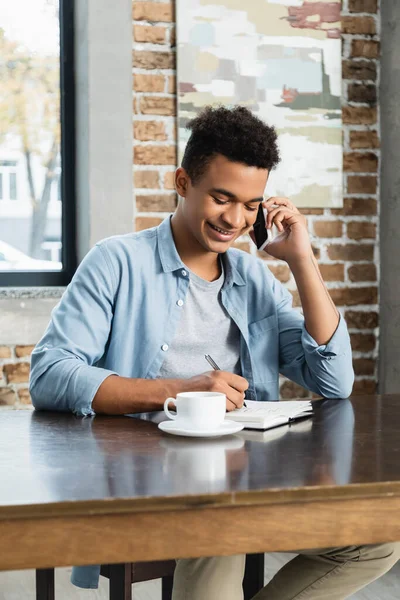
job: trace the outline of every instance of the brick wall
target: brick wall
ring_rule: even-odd
[[[378,0],[344,0],[342,13],[343,45],[343,127],[344,205],[342,209],[313,209],[306,212],[315,252],[332,297],[347,321],[351,334],[356,375],[354,393],[374,393],[376,388],[376,369],[379,297],[378,292],[379,264],[378,246],[379,224],[379,106],[377,100],[379,77],[379,33]],[[174,5],[170,1],[133,1],[132,17],[133,37],[133,79],[134,179],[136,215],[136,231],[156,225],[176,207],[176,195],[173,188],[173,173],[176,166],[176,97]],[[0,345],[0,405],[21,407],[30,405],[27,387],[30,347],[22,345],[11,348]],[[286,265],[269,259],[263,254],[273,272],[292,292],[298,304],[294,282]],[[291,382],[282,381],[281,397],[306,396],[306,392]],[[244,238],[236,244],[242,249],[255,254],[255,247]]]
[[[0,407],[26,408],[31,406],[30,397],[27,387],[29,375],[29,369],[30,355],[33,349],[33,346],[20,345],[16,346],[3,346],[0,346]]]
[[[313,240],[314,250],[333,299],[347,320],[351,334],[356,375],[354,393],[374,393],[376,388],[377,331],[378,323],[378,246],[379,138],[377,87],[379,75],[379,24],[377,0],[344,0],[342,13],[343,45],[343,131],[344,203],[343,209],[323,209],[305,210]],[[173,3],[148,1],[133,2],[134,34],[134,129],[135,145],[134,176],[137,214],[136,223],[137,230],[158,224],[174,206],[175,196],[172,192],[172,173],[175,166],[176,130],[174,61],[175,55]],[[269,259],[262,253],[274,274],[293,292],[297,305],[298,300],[293,279],[286,265]],[[288,381],[282,381],[281,397],[308,396],[307,392]],[[256,254],[255,247],[244,238],[236,246]]]

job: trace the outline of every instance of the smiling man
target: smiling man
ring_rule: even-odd
[[[269,198],[264,204],[268,212],[267,227],[276,226],[279,233],[265,248],[270,255],[287,262],[296,280],[304,316],[292,308],[292,295],[273,277],[265,262],[231,247],[238,238],[253,227],[270,172],[279,162],[276,131],[242,107],[229,108],[207,108],[189,124],[191,133],[180,168],[176,171],[175,183],[180,199],[176,212],[157,228],[101,241],[86,256],[55,310],[44,336],[33,351],[30,390],[35,408],[70,411],[78,415],[120,414],[161,410],[165,399],[185,391],[218,391],[227,394],[227,411],[243,405],[244,395],[251,400],[279,400],[279,373],[327,398],[345,397],[351,393],[353,378],[351,350],[347,328],[327,292],[313,254],[304,218],[287,198]],[[342,599],[384,572],[395,562],[394,546],[318,551],[290,564],[260,598],[296,599],[307,588],[311,590],[300,597]],[[178,561],[174,589],[174,600],[241,600],[244,557],[238,556]],[[99,567],[75,568],[72,581],[83,587],[96,587]],[[222,371],[209,371],[203,355],[210,353]]]

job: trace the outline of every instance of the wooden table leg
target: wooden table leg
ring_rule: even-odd
[[[124,563],[120,564],[113,564],[109,565],[109,600],[132,600],[131,583],[131,563]]]
[[[245,573],[243,582],[244,600],[251,600],[264,585],[264,554],[248,554],[246,557]]]
[[[55,600],[54,581],[54,568],[48,569],[36,569],[36,600]]]

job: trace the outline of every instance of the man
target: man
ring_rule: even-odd
[[[184,391],[218,391],[226,394],[228,411],[242,406],[244,398],[277,400],[279,372],[324,397],[345,397],[350,394],[353,381],[351,349],[345,323],[337,311],[324,284],[312,252],[304,218],[287,198],[271,198],[265,202],[268,230],[275,224],[279,233],[266,249],[270,255],[288,262],[298,288],[305,318],[292,309],[291,297],[260,260],[230,247],[239,237],[252,229],[270,172],[279,161],[276,132],[243,107],[206,109],[188,125],[192,131],[180,169],[176,170],[175,185],[181,200],[175,213],[157,228],[133,234],[113,237],[98,243],[83,261],[58,306],[53,311],[50,325],[32,354],[31,395],[36,409],[69,410],[79,415],[120,414],[160,410],[166,398]],[[266,587],[264,598],[344,598],[390,568],[395,561],[395,545],[317,552],[282,570],[291,573]],[[175,600],[241,600],[244,556],[178,560],[174,588]],[[74,582],[85,587],[96,587],[96,578],[85,577],[85,567],[74,572]],[[207,371],[203,355],[210,353],[222,371]]]

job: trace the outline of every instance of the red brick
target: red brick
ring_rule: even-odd
[[[164,174],[164,188],[167,189],[175,189],[175,171],[170,171]]]
[[[373,124],[377,123],[377,111],[375,107],[349,106],[342,106],[342,116],[343,124],[373,125]]]
[[[16,357],[20,358],[25,357],[29,357],[36,346],[32,345],[26,345],[24,346],[20,345],[22,346],[16,346],[15,353],[16,353]]]
[[[380,148],[380,140],[377,131],[373,130],[367,131],[356,131],[350,130],[350,141],[349,141],[351,149],[357,149]]]
[[[372,198],[344,198],[343,205],[342,209],[331,209],[331,213],[334,215],[339,215],[343,216],[356,215],[362,216],[369,215],[377,215],[377,201]]]
[[[330,244],[327,249],[329,259],[334,260],[355,262],[356,261],[373,261],[374,245],[370,244]]]
[[[323,238],[334,238],[342,236],[342,232],[343,226],[341,221],[314,221],[314,231],[317,236]]]
[[[304,215],[320,215],[324,214],[324,209],[312,208],[299,208],[299,211]]]
[[[281,265],[269,265],[269,269],[280,282],[285,283],[289,281],[291,274],[291,272],[288,266],[284,264],[279,264]]]
[[[169,116],[174,116],[176,113],[176,99],[173,97],[151,96],[145,96],[141,98],[140,105],[141,113],[144,114],[158,115]]]
[[[297,289],[295,290],[289,290],[292,296],[293,300],[293,306],[296,307],[300,307],[301,305],[300,297]]]
[[[349,0],[348,8],[350,13],[377,13],[378,7],[377,0]]]
[[[0,358],[11,358],[12,353],[11,352],[11,348],[7,346],[0,346]]]
[[[133,77],[134,90],[138,92],[163,92],[165,88],[165,75],[143,74],[139,74],[135,73]]]
[[[324,281],[344,281],[344,264],[340,263],[335,263],[333,264],[319,264],[319,268]]]
[[[379,316],[377,312],[371,311],[345,311],[345,319],[349,328],[360,329],[374,329],[378,327],[379,321]]]
[[[29,381],[29,377],[30,367],[29,363],[16,363],[14,364],[8,364],[4,365],[4,372],[6,376],[8,383],[24,383]]]
[[[238,241],[234,243],[234,247],[240,250],[245,252],[250,253],[250,242]]]
[[[376,66],[373,62],[366,60],[356,60],[342,60],[342,78],[345,80],[376,80]]]
[[[377,304],[378,300],[378,291],[376,287],[361,287],[357,288],[346,288],[330,289],[329,292],[336,306],[350,306],[368,304]]]
[[[365,375],[374,375],[375,371],[376,362],[374,359],[364,358],[353,359],[353,365],[354,371],[356,376]]]
[[[351,42],[351,46],[350,55],[353,57],[359,57],[370,58],[374,59],[379,58],[380,54],[380,42],[371,40],[359,39],[352,39]]]
[[[174,15],[174,7],[172,3],[141,1],[134,1],[132,7],[132,16],[133,20],[144,20],[158,22],[173,22],[175,18]]]
[[[377,88],[375,84],[368,84],[350,83],[347,90],[348,94],[348,101],[351,102],[366,103],[370,105],[375,105],[377,101]]]
[[[159,182],[159,175],[158,171],[150,171],[144,170],[140,171],[136,170],[134,173],[134,188],[156,189],[160,187]]]
[[[151,165],[176,165],[176,146],[159,146],[147,145],[145,146],[136,146],[134,149],[134,164]]]
[[[145,43],[164,44],[166,40],[166,27],[156,26],[134,25],[133,32],[134,30],[134,41],[141,43]]]
[[[282,385],[280,389],[280,395],[282,399],[308,398],[312,395],[310,392],[292,381],[286,380]]]
[[[168,138],[165,132],[165,125],[163,121],[134,121],[134,138],[141,141],[164,141]]]
[[[175,53],[158,51],[149,51],[133,50],[133,65],[135,68],[152,69],[175,69],[176,57]]]
[[[171,47],[175,47],[176,45],[176,28],[174,27],[173,26],[170,30],[170,43]]]
[[[171,74],[168,78],[168,93],[175,94],[177,93],[176,80],[176,76],[172,75]]]
[[[345,172],[362,173],[373,173],[377,172],[378,168],[378,159],[376,155],[372,153],[368,152],[363,153],[357,152],[352,152],[350,153],[345,153],[343,157],[343,168]]]
[[[20,403],[26,405],[31,405],[31,397],[28,389],[24,388],[18,390],[18,398]]]
[[[136,207],[139,212],[173,212],[176,207],[176,194],[151,194],[149,195],[136,195]]]
[[[353,265],[349,268],[348,273],[350,281],[355,282],[377,281],[377,275],[376,268],[375,264],[371,263],[366,264],[359,264]]]
[[[343,15],[341,20],[342,26],[342,33],[347,34],[372,35],[376,35],[376,26],[374,18],[369,16],[347,16]]]
[[[347,234],[350,239],[360,240],[361,239],[375,239],[376,235],[376,224],[371,222],[361,221],[352,221],[347,224]]]
[[[352,333],[350,335],[352,350],[362,352],[370,352],[374,350],[376,342],[376,338],[374,334],[366,333],[368,334],[360,333]]]
[[[16,403],[17,397],[15,391],[10,388],[6,387],[2,388],[0,388],[0,407],[3,406],[12,406]]]
[[[347,179],[347,194],[376,194],[377,190],[377,176],[368,176],[370,175],[360,176],[350,175]]]
[[[354,382],[352,394],[353,396],[358,395],[360,396],[365,395],[375,395],[377,392],[377,383],[373,380],[368,380],[364,379],[362,380],[358,380]]]
[[[270,255],[266,252],[264,250],[260,251],[257,250],[256,255],[263,260],[270,261],[275,261],[276,259],[272,256]]]
[[[312,250],[313,254],[317,260],[318,258],[319,260],[321,252],[320,249],[321,248],[315,247],[317,246],[312,245]]]
[[[135,231],[139,231],[158,226],[162,221],[163,219],[155,217],[137,217],[136,220],[136,226]]]

